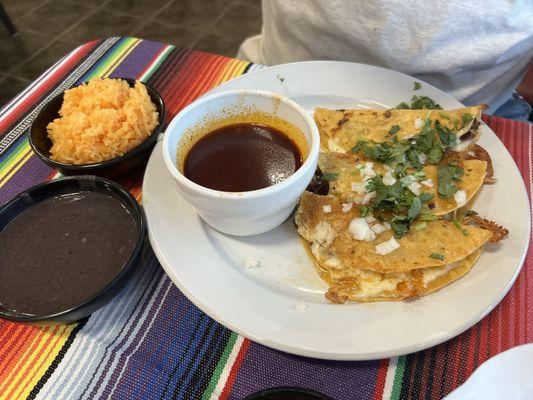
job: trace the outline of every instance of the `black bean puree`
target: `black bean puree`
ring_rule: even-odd
[[[0,307],[17,312],[41,316],[70,309],[88,299],[106,286],[116,276],[131,255],[136,243],[137,231],[135,220],[128,210],[116,199],[106,194],[94,192],[81,192],[47,199],[29,207],[11,221],[0,233]]]

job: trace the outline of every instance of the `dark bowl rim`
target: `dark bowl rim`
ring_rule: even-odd
[[[308,388],[293,386],[280,386],[264,389],[259,391],[251,394],[247,396],[244,400],[261,400],[261,396],[265,396],[273,394],[284,393],[299,393],[303,394],[312,395],[322,400],[332,400],[332,398],[324,394]]]
[[[133,195],[126,189],[117,183],[105,178],[92,175],[80,175],[64,177],[41,183],[33,186],[19,193],[12,199],[0,207],[0,215],[4,212],[21,197],[26,194],[49,185],[59,184],[65,181],[77,181],[86,180],[99,181],[109,186],[123,198],[120,200],[122,204],[127,203],[130,207],[128,209],[133,210],[139,222],[135,247],[132,251],[130,256],[116,275],[110,282],[92,296],[86,299],[81,303],[69,309],[60,311],[52,314],[35,316],[15,316],[6,312],[0,307],[0,318],[16,322],[29,322],[52,321],[84,307],[105,294],[115,286],[123,277],[127,273],[131,270],[136,267],[134,261],[142,250],[144,245],[146,230],[146,223],[143,211],[141,207]],[[46,198],[54,197],[53,194]],[[85,189],[84,190],[91,191],[91,189]]]
[[[162,130],[166,115],[166,108],[164,100],[158,91],[151,85],[136,79],[116,77],[105,79],[121,79],[131,84],[136,82],[140,82],[147,87],[147,91],[157,97],[158,101],[155,105],[159,114],[158,123],[154,128],[150,136],[134,148],[120,156],[107,160],[96,163],[84,164],[70,164],[56,161],[42,153],[34,142],[33,138],[34,126],[39,117],[47,107],[51,103],[64,96],[65,91],[82,85],[90,81],[85,81],[66,89],[49,100],[41,109],[37,114],[31,123],[28,137],[30,146],[37,156],[50,166],[60,170],[73,171],[78,171],[83,172],[83,170],[96,169],[114,166],[136,155],[152,146],[157,140],[159,134]]]

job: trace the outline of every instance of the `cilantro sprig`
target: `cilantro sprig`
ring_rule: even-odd
[[[361,140],[350,150],[355,153],[362,153],[368,158],[389,165],[398,170],[400,176],[405,173],[405,169],[412,168],[419,170],[423,167],[421,160],[421,156],[425,154],[428,164],[438,164],[443,158],[445,151],[456,145],[456,139],[455,134],[445,127],[440,124],[438,120],[432,126],[430,118],[426,118],[419,134],[414,139],[399,140],[394,136],[390,142],[379,143]]]
[[[458,166],[449,164],[445,165],[439,165],[437,169],[438,181],[438,192],[439,196],[446,199],[450,198],[458,191],[457,182],[459,182],[464,174],[464,170]]]

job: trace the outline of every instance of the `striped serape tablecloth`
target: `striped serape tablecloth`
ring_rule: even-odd
[[[28,326],[0,320],[0,399],[120,398],[167,399],[243,399],[246,395],[268,387],[294,385],[318,390],[336,399],[439,399],[464,382],[478,365],[492,356],[516,345],[533,342],[533,256],[530,252],[515,285],[499,306],[479,323],[458,337],[436,347],[410,355],[368,362],[339,362],[315,360],[290,355],[255,344],[218,324],[199,310],[181,294],[166,275],[148,245],[141,263],[134,277],[116,299],[87,319],[71,325]],[[125,77],[139,79],[155,86],[164,98],[168,109],[167,122],[183,107],[214,86],[258,67],[246,62],[196,51],[178,49],[166,44],[126,37],[90,42],[78,48],[54,65],[0,112],[0,205],[31,185],[56,177],[56,173],[41,162],[30,150],[26,133],[37,111],[54,95],[76,83],[95,77]],[[486,121],[509,149],[523,175],[530,198],[533,185],[533,142],[532,125],[486,116]],[[121,182],[139,198],[142,175],[140,171]]]

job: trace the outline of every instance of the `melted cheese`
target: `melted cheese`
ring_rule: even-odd
[[[440,267],[435,267],[422,269],[421,271],[423,275],[423,282],[426,288],[429,283],[446,274],[457,267],[461,262],[455,262],[457,263],[448,264],[444,266]]]

